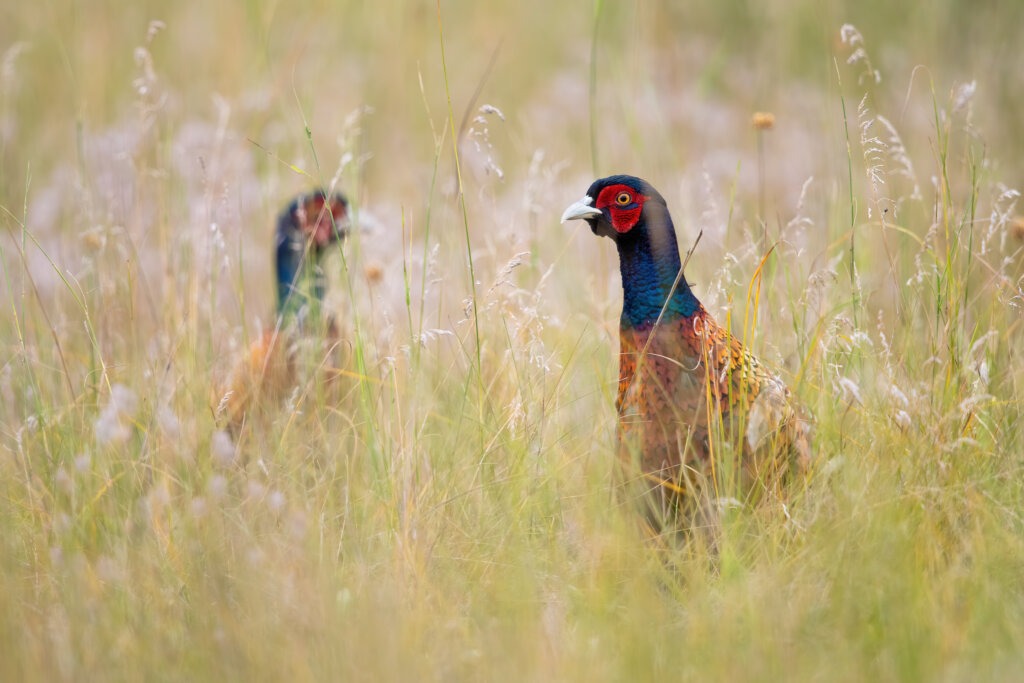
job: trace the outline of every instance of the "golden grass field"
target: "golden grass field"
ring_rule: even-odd
[[[1024,3],[839,0],[648,2],[312,2],[42,2],[0,9],[0,680],[822,680],[1018,680],[1024,667],[1024,446],[1020,433],[1024,296],[1024,163]],[[648,541],[614,485],[619,276],[614,245],[558,218],[596,177],[621,172],[646,177],[667,197],[685,251],[703,234],[686,272],[703,303],[784,377],[815,419],[814,470],[782,503],[731,510],[715,545]],[[292,195],[319,185],[345,190],[355,206],[355,235],[327,260],[331,306],[344,328],[340,379],[325,383],[313,352],[287,400],[262,407],[235,438],[220,429],[210,390],[273,315],[271,236],[275,214]],[[752,126],[755,111],[775,115],[770,131]]]

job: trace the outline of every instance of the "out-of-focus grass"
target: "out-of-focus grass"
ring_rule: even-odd
[[[592,4],[444,3],[441,8],[455,129],[479,86],[460,146],[467,218],[457,194],[436,7],[399,2],[321,3],[303,8],[257,3],[48,3],[0,9],[0,305],[0,678],[7,679],[589,679],[1015,679],[1024,647],[1019,409],[1022,233],[1013,188],[1020,186],[1023,6],[969,3],[791,2],[600,5],[594,122],[588,104]],[[731,512],[712,559],[699,544],[669,550],[647,542],[612,492],[618,276],[612,245],[556,218],[592,181],[591,124],[599,147],[598,173],[635,172],[668,196],[684,248],[705,231],[687,274],[708,306],[739,333],[764,231],[777,247],[766,268],[754,347],[786,376],[816,417],[818,464],[808,485],[785,506]],[[235,443],[216,429],[209,387],[271,313],[270,229],[275,212],[292,193],[335,180],[353,197],[362,229],[330,262],[331,302],[346,329],[343,378],[328,385],[310,371],[285,406],[266,406]],[[765,173],[759,174],[754,110],[774,111],[776,128],[761,133]],[[474,259],[476,301],[467,263],[467,235]]]

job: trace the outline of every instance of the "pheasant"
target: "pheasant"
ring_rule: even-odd
[[[624,298],[620,324],[620,369],[616,404],[619,417],[619,454],[629,473],[640,476],[659,496],[663,512],[673,508],[702,490],[706,500],[723,500],[732,494],[722,489],[731,482],[739,487],[732,490],[748,497],[775,484],[787,470],[804,470],[810,462],[809,423],[801,416],[786,385],[707,312],[684,278],[675,231],[665,200],[648,182],[632,176],[618,175],[595,180],[583,198],[566,208],[561,220],[585,219],[595,235],[612,238],[618,249]]]
[[[320,264],[329,247],[346,236],[348,228],[348,202],[342,194],[317,190],[294,198],[279,214],[275,234],[275,267],[277,312],[274,326],[264,331],[235,363],[214,397],[215,413],[223,416],[229,428],[238,431],[255,401],[279,401],[295,387],[297,379],[295,358],[297,343],[302,336],[319,336],[331,340],[337,338],[337,331],[332,317],[324,313],[322,305],[326,290],[326,278]]]

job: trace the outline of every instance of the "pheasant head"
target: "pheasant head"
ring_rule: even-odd
[[[278,216],[275,254],[277,286],[277,308],[279,317],[292,317],[311,304],[318,305],[323,299],[326,288],[326,278],[320,266],[320,260],[329,247],[344,238],[349,229],[348,202],[341,193],[329,195],[322,189],[297,197]],[[303,291],[303,280],[311,280],[308,291]]]
[[[668,319],[691,316],[699,304],[681,273],[681,264],[674,226],[664,198],[647,182],[639,178],[626,175],[615,175],[596,180],[587,191],[585,196],[567,208],[562,217],[562,222],[575,219],[585,220],[595,235],[612,238],[618,248],[624,296],[622,323],[624,327],[641,327],[652,324],[661,314]]]

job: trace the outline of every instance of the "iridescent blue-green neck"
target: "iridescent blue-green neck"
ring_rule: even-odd
[[[664,309],[663,322],[691,316],[700,305],[684,277],[680,276],[674,293],[669,297],[674,282],[682,267],[674,229],[667,210],[660,211],[649,201],[639,223],[627,233],[618,235],[615,240],[618,248],[624,297],[623,311],[620,324],[624,328],[640,328],[653,324]]]
[[[319,264],[320,252],[296,226],[294,216],[295,206],[290,206],[280,217],[277,231],[275,256],[277,287],[277,315],[282,322],[290,322],[302,313],[304,317],[318,317],[326,289],[326,278]]]
[[[302,313],[304,317],[319,317],[326,290],[326,277],[316,258],[315,254],[311,251],[304,259],[301,251],[296,255],[291,253],[281,254],[288,246],[278,248],[277,269],[277,313],[279,318],[286,322],[290,322]]]

